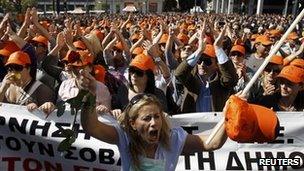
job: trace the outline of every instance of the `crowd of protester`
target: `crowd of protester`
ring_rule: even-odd
[[[0,26],[0,77],[1,81],[0,90],[0,101],[13,104],[26,105],[29,111],[38,109],[44,111],[47,115],[54,111],[58,102],[74,98],[82,88],[83,83],[81,77],[80,71],[90,73],[93,78],[93,86],[89,89],[96,97],[96,107],[97,113],[111,112],[114,116],[119,116],[133,97],[142,93],[154,94],[160,102],[164,111],[170,114],[201,112],[222,111],[226,101],[230,95],[243,90],[268,55],[270,50],[278,41],[288,28],[292,21],[291,16],[269,15],[249,16],[218,14],[189,14],[169,13],[158,15],[154,14],[102,15],[98,17],[63,15],[52,17],[38,17],[36,8],[28,8],[22,22],[15,20],[8,12],[2,19]],[[301,21],[293,32],[289,34],[279,51],[273,57],[251,89],[247,96],[249,102],[266,106],[276,111],[304,111],[304,65],[303,52],[304,48],[303,39],[304,33]]]

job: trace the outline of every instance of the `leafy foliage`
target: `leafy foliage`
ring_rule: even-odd
[[[65,111],[65,104],[68,103],[70,104],[71,115],[75,116],[74,117],[74,119],[72,123],[72,129],[65,129],[60,132],[60,134],[66,138],[62,141],[60,143],[57,148],[58,151],[60,152],[64,152],[68,150],[76,140],[76,136],[75,127],[77,115],[79,111],[82,107],[83,106],[83,102],[82,102],[84,98],[88,93],[88,91],[82,90],[81,90],[76,97],[69,99],[66,101],[61,101],[56,104],[57,108],[58,108],[57,112],[57,116],[59,117],[63,115]],[[93,106],[96,100],[95,97],[91,96],[88,96],[86,97],[90,99],[86,99],[91,103],[89,104]]]

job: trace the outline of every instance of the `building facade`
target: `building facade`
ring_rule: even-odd
[[[146,13],[161,13],[163,9],[163,0],[59,0],[55,0],[55,6],[57,6],[57,1],[61,4],[57,7],[61,10],[59,11],[69,10],[73,10],[80,7],[84,10],[95,10],[93,9],[101,10],[105,10],[106,12],[113,13],[121,13],[124,8],[128,5],[134,5],[139,12]],[[38,0],[38,4],[37,4],[39,11],[52,11],[53,9],[53,1],[51,0]]]

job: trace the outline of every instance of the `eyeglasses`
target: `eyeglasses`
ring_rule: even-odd
[[[275,67],[266,67],[264,70],[264,71],[269,73],[272,72],[277,74],[280,73],[281,70],[279,68]]]
[[[129,68],[129,73],[131,74],[135,74],[139,77],[143,77],[145,73],[145,71],[132,67]]]
[[[9,65],[5,68],[7,68],[7,71],[11,72],[9,71],[14,71],[21,72],[22,71],[24,67],[22,65],[12,64],[13,65]]]

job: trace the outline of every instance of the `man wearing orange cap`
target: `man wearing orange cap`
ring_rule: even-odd
[[[214,46],[209,44],[205,45],[204,38],[204,30],[199,30],[199,46],[197,51],[192,54],[184,61],[178,66],[175,72],[176,77],[185,87],[185,93],[187,93],[181,105],[182,112],[200,112],[221,111],[226,101],[231,94],[235,85],[237,81],[237,76],[233,65],[231,61],[225,53],[223,49],[221,48],[224,35],[225,29],[224,29],[216,41]],[[196,70],[192,69],[197,65],[198,69]],[[216,60],[218,63],[217,65]]]
[[[288,65],[283,68],[277,77],[278,77],[279,83],[279,91],[271,95],[265,96],[263,97],[259,103],[260,104],[265,106],[271,108],[276,111],[303,111],[304,107],[304,94],[303,90],[304,80],[304,69],[296,66],[290,65]]]
[[[9,59],[5,65],[9,73],[6,75],[1,83],[0,92],[0,101],[3,102],[16,104],[23,105],[28,105],[28,109],[31,110],[38,108],[38,105],[48,115],[55,107],[53,103],[55,100],[55,93],[49,88],[45,85],[39,81],[37,81],[31,77],[30,72],[30,66],[31,62],[30,58],[28,54],[22,51],[16,51],[10,55]]]
[[[268,36],[264,35],[259,35],[255,40],[255,44],[254,46],[256,50],[255,53],[251,54],[251,56],[247,59],[246,60],[246,66],[250,69],[255,73],[261,65],[263,62],[265,58],[268,54],[271,48],[271,46],[273,43]]]

